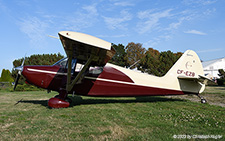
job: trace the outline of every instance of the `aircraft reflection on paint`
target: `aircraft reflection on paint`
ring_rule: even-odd
[[[200,97],[203,104],[207,101],[198,95],[203,92],[205,88],[205,85],[209,79],[203,76],[203,70],[201,62],[199,58],[195,52],[191,50],[187,50],[167,73],[164,77],[159,77],[135,71],[115,65],[107,63],[113,56],[115,54],[115,50],[111,47],[111,43],[89,35],[81,33],[68,31],[62,31],[58,33],[67,57],[57,62],[51,66],[23,66],[24,61],[21,66],[16,68],[18,72],[14,88],[15,89],[22,74],[26,78],[26,82],[45,89],[59,92],[60,94],[48,100],[48,105],[53,108],[64,108],[69,106],[72,101],[68,98],[68,94],[74,94],[86,96],[118,97],[139,96],[153,96],[172,95],[195,94]]]

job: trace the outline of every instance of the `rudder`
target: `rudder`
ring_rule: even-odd
[[[183,92],[188,93],[195,93],[197,94],[203,92],[205,88],[205,84],[201,82],[200,81],[200,77],[204,75],[202,64],[198,56],[195,52],[191,50],[187,50],[178,60],[166,74],[165,76],[166,80],[176,81],[179,87]]]

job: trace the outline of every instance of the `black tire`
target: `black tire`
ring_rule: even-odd
[[[201,99],[201,103],[205,104],[206,103],[208,102],[204,99]]]

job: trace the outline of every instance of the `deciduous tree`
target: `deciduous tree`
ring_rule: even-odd
[[[126,54],[125,58],[126,62],[126,66],[128,66],[128,67],[135,63],[136,62],[140,60],[145,56],[145,52],[146,52],[145,48],[142,47],[142,44],[138,43],[131,42],[129,43],[128,44],[125,49],[126,49]]]

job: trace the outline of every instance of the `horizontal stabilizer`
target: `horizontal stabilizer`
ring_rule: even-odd
[[[207,84],[208,81],[215,83],[214,81],[204,76],[200,75],[197,76],[199,77],[191,77],[181,75],[177,77],[179,78],[178,79],[182,80],[195,81],[199,82],[203,84]]]

